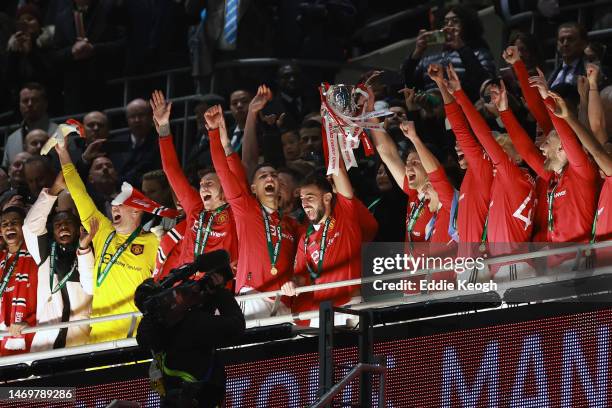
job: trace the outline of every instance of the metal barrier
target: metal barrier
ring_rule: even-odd
[[[484,265],[515,262],[551,256],[561,255],[571,253],[579,253],[589,250],[612,247],[612,240],[590,244],[579,244],[561,248],[547,249],[534,252],[512,255],[508,255],[485,259]],[[446,271],[442,268],[420,269],[420,273],[402,272],[314,285],[304,286],[296,288],[297,294],[357,285],[372,283],[377,280],[384,281],[415,276],[430,276],[435,273]],[[94,318],[29,327],[23,330],[24,334],[45,330],[58,329],[81,325],[86,325],[109,321],[138,318],[143,315],[139,312],[119,314]],[[297,320],[307,320],[317,315],[318,311],[250,320],[250,326],[259,326],[289,322]],[[501,291],[511,287],[529,286],[534,284],[550,282],[550,278],[545,276],[523,281],[519,280],[501,284]],[[257,299],[278,297],[283,294],[279,291],[270,291],[244,295],[240,295],[235,298],[239,302]],[[575,272],[555,275],[556,280],[577,278]],[[377,306],[388,305],[402,303],[402,299],[395,299],[391,301],[376,302]],[[450,292],[438,292],[429,296],[433,299],[448,297]],[[8,331],[0,332],[0,337],[8,335]],[[351,308],[357,309],[362,308],[362,305],[356,305]],[[598,274],[609,273],[606,269]]]
[[[189,66],[160,71],[148,74],[125,77],[114,79],[106,82],[110,85],[123,84],[123,104],[126,105],[132,98],[130,91],[133,83],[136,82],[143,81],[151,79],[165,77],[165,95],[168,99],[174,97],[176,76],[184,74],[190,74],[193,69]]]

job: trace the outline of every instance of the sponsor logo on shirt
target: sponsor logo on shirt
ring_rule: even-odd
[[[460,201],[464,199],[465,195],[466,194],[461,194],[459,197],[458,201]]]
[[[601,207],[600,209],[599,207],[597,214],[598,212],[598,216],[602,216],[601,215],[603,212],[605,207]]]
[[[557,198],[561,197],[566,195],[567,191],[565,190],[555,193],[554,197]]]
[[[140,244],[132,244],[130,248],[132,254],[137,255],[141,255],[144,251],[144,245]]]
[[[227,210],[224,210],[218,214],[215,219],[214,222],[216,225],[221,225],[227,222],[229,218],[229,214],[228,214]]]

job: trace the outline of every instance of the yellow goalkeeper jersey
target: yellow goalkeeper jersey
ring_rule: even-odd
[[[88,194],[82,181],[73,164],[69,164],[62,167],[66,184],[75,203],[83,226],[89,231],[89,219],[96,218],[99,222],[99,229],[92,241],[96,258],[93,277],[93,297],[91,317],[121,314],[137,311],[134,301],[134,293],[137,287],[141,282],[150,277],[155,267],[155,261],[159,241],[153,233],[140,233],[116,260],[103,280],[97,279],[115,253],[129,237],[129,235],[116,233],[110,241],[102,260],[102,252],[106,241],[115,230],[110,220],[99,211]],[[119,339],[127,337],[130,331],[135,335],[137,324],[133,328],[131,319],[118,320],[93,324],[88,343],[95,343]]]

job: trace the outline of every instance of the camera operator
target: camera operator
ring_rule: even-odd
[[[225,373],[223,365],[215,354],[215,348],[226,344],[244,333],[245,321],[242,312],[232,293],[224,287],[232,277],[228,253],[222,250],[202,254],[192,263],[171,271],[167,278],[158,283],[149,278],[140,285],[135,294],[136,305],[144,314],[136,336],[139,346],[152,350],[154,361],[162,375],[161,379],[154,377],[155,367],[151,373],[154,387],[162,396],[162,407],[219,407],[225,395]],[[207,272],[200,280],[194,280],[192,275],[198,272]]]

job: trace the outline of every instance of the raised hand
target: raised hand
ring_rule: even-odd
[[[577,90],[581,101],[588,101],[589,87],[589,82],[586,76],[581,75],[577,75]]]
[[[517,46],[508,46],[503,52],[502,56],[505,61],[509,64],[512,65],[521,60],[521,57]]]
[[[445,82],[444,75],[444,71],[442,66],[438,64],[430,64],[428,67],[427,72],[428,76],[439,86]]]
[[[427,42],[428,36],[430,35],[426,30],[422,29],[421,29],[416,39],[415,48],[414,53],[413,51],[412,58],[415,59],[420,59],[423,53],[426,49],[428,45]]]
[[[210,130],[220,128],[225,128],[225,122],[222,109],[220,105],[215,105],[207,110],[204,114],[205,121],[208,129]]]
[[[172,103],[165,100],[163,92],[156,90],[152,94],[150,101],[150,105],[152,109],[153,115],[153,119],[156,127],[159,133],[159,128],[162,126],[168,125],[171,112]]]
[[[541,95],[542,99],[546,99],[548,96],[548,86],[543,72],[538,68],[536,68],[539,75],[529,77],[529,83],[531,87],[536,87]]]
[[[404,97],[406,107],[408,111],[417,111],[420,109],[418,105],[415,100],[416,98],[416,92],[414,88],[404,88],[397,92],[402,93]]]
[[[586,66],[586,74],[590,88],[595,89],[597,88],[600,69],[600,67],[596,64],[591,63],[587,63]]]
[[[448,80],[448,91],[452,94],[461,89],[461,83],[456,72],[453,67],[450,63],[446,68]]]
[[[259,112],[264,108],[268,101],[272,100],[272,93],[270,89],[265,85],[260,85],[256,94],[249,104],[249,110],[255,113]]]
[[[98,219],[92,217],[89,222],[90,229],[88,234],[86,229],[82,227],[81,228],[79,242],[79,247],[83,249],[88,247],[95,236],[99,228],[99,223]]]
[[[372,112],[374,109],[375,100],[375,96],[371,86],[367,85],[369,86],[366,86],[366,89],[368,96],[366,107],[366,112]]]
[[[419,141],[420,141],[420,139],[416,132],[415,126],[413,121],[404,121],[400,124],[400,128],[403,133],[405,137],[412,141],[413,143]]]
[[[500,112],[504,111],[508,109],[508,101],[506,89],[504,82],[500,80],[500,85],[494,84],[490,86],[490,96],[492,101]]]
[[[98,157],[106,155],[102,148],[107,139],[98,139],[91,142],[86,148],[81,157],[84,162],[90,164]]]
[[[548,91],[548,96],[554,100],[555,104],[554,108],[550,107],[551,106],[546,105],[547,107],[555,116],[566,119],[570,116],[570,112],[564,99],[558,94],[552,91]]]

